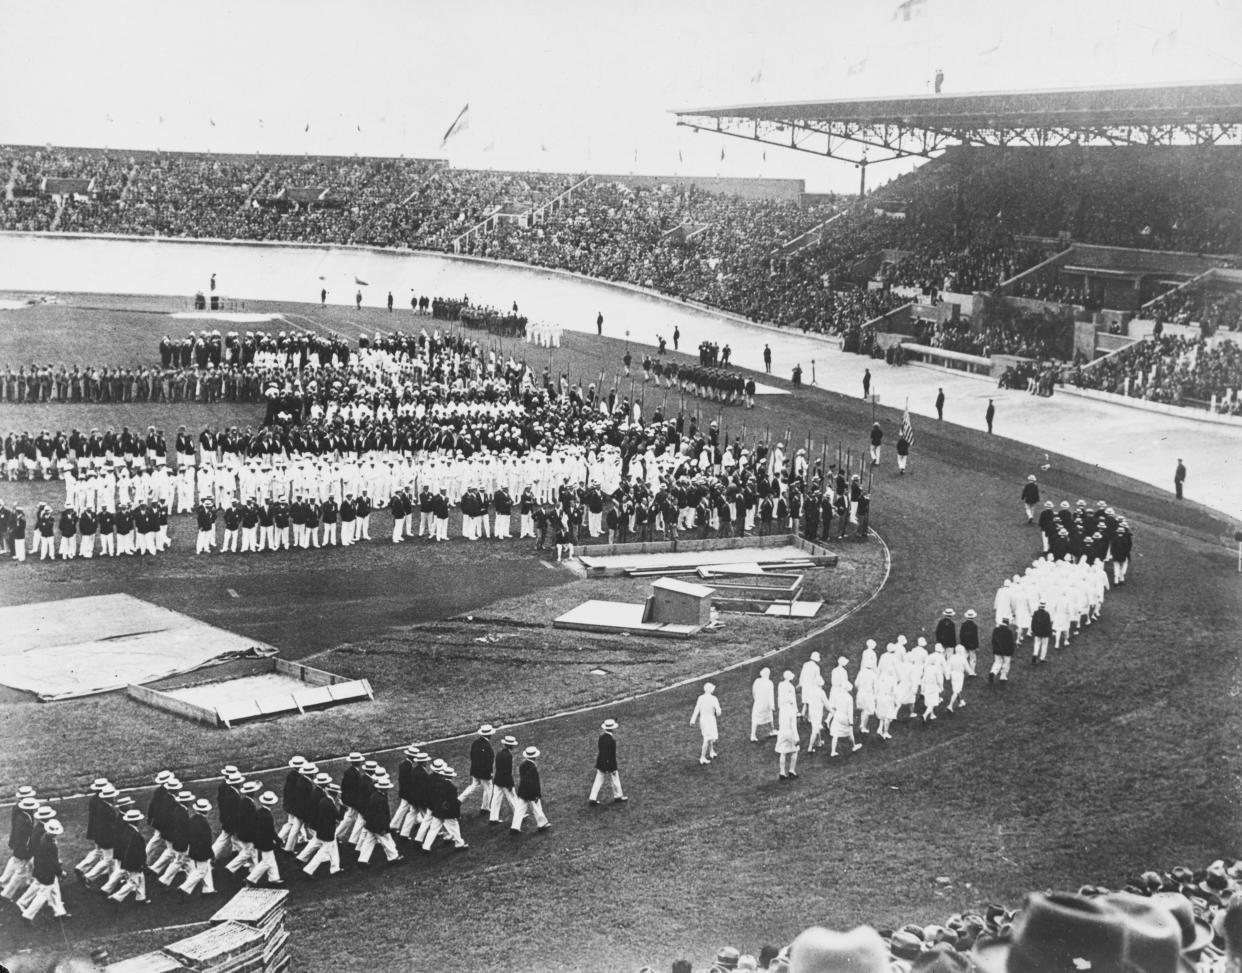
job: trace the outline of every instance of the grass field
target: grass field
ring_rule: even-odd
[[[1137,557],[1128,584],[1108,594],[1102,620],[1037,670],[1019,653],[1008,688],[970,681],[965,711],[931,725],[901,724],[894,739],[832,762],[825,753],[802,759],[797,783],[779,783],[771,747],[747,742],[750,666],[715,678],[724,709],[720,761],[700,769],[696,731],[687,724],[697,685],[517,728],[519,740],[540,745],[551,833],[513,841],[470,818],[463,823],[470,851],[362,873],[354,868],[313,888],[295,878],[289,920],[298,969],[617,970],[689,956],[699,968],[722,943],[755,952],[763,942],[785,942],[806,924],[932,922],[962,908],[1017,901],[1028,889],[1112,885],[1149,866],[1195,865],[1242,849],[1238,631],[1242,600],[1224,523],[1210,512],[1092,467],[1055,457],[1039,483],[1049,499],[1106,498],[1135,524]],[[643,647],[577,634],[511,627],[520,637],[487,644],[472,639],[507,629],[461,621],[464,613],[525,620],[539,602],[576,600],[583,582],[570,573],[536,567],[528,552],[488,549],[489,557],[379,546],[343,553],[204,560],[179,555],[151,564],[2,566],[0,593],[6,603],[123,590],[278,645],[287,657],[316,655],[326,668],[404,683],[407,726],[436,725],[435,734],[470,733],[482,699],[509,718],[556,709],[548,684],[579,702],[602,698],[581,670],[628,659],[616,696],[655,680],[719,670],[734,651],[660,646],[668,662],[642,660]],[[1017,502],[1021,482],[1043,462],[1019,443],[923,421],[908,476],[898,477],[888,462],[876,472],[872,521],[892,552],[891,575],[878,600],[770,664],[795,668],[811,648],[856,659],[865,639],[928,634],[944,606],[976,607],[986,630],[994,588],[1039,550]],[[37,765],[44,788],[98,773],[121,776],[139,766],[198,766],[235,739],[234,762],[259,768],[295,749],[336,755],[385,726],[346,708],[324,717],[313,735],[287,736],[279,723],[214,734],[151,713],[149,727],[118,732],[116,699],[46,706],[8,697],[0,703],[0,754],[9,770]],[[66,933],[73,943],[109,942],[114,956],[129,955],[151,940],[138,930],[203,919],[216,904],[158,899],[149,910],[113,913],[71,886]],[[754,413],[725,415],[730,428],[810,430],[817,441],[860,443],[871,419],[863,403],[809,390],[761,403]],[[587,808],[596,727],[605,714],[620,720],[620,761],[630,805]],[[623,343],[570,335],[556,361],[585,375],[613,367]],[[29,933],[0,911],[0,943],[52,945],[50,924]],[[66,859],[79,849],[81,806],[70,802]],[[725,636],[750,656],[751,635],[728,615]],[[439,745],[436,752],[462,765],[466,738]],[[334,310],[326,327],[377,326]]]

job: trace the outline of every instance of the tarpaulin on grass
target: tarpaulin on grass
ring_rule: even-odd
[[[0,685],[35,694],[44,701],[67,699],[121,689],[130,684],[142,684],[229,658],[271,651],[266,645],[124,594],[67,599],[0,608]]]

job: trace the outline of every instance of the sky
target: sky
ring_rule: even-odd
[[[810,191],[854,190],[858,174],[849,164],[679,128],[669,110],[725,104],[927,93],[937,67],[945,73],[944,92],[1242,79],[1242,4],[1235,0],[904,0],[772,0],[317,0],[116,0],[110,3],[48,0],[37,4],[6,4],[0,74],[0,142],[226,152],[445,157],[456,167],[804,178]],[[467,126],[441,148],[443,133],[467,104]],[[873,185],[898,173],[900,162],[871,167]]]

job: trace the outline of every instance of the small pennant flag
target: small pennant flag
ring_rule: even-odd
[[[453,122],[446,131],[439,146],[443,148],[450,138],[457,134],[468,127],[468,116],[469,104],[467,103],[460,111]]]
[[[903,415],[902,424],[899,431],[899,438],[903,440],[910,446],[914,446],[915,434],[911,422],[909,412],[907,407]]]
[[[309,123],[306,123],[304,130],[304,133],[309,131],[309,127],[310,129]]]
[[[367,282],[355,276],[354,279],[355,285],[360,286],[369,286]]]
[[[495,142],[493,140],[483,147],[482,152],[487,153],[493,151],[495,147]]]
[[[752,85],[758,84],[762,81],[763,73],[762,64],[753,76],[752,74],[750,81]]]
[[[209,123],[211,127],[216,127],[216,124],[214,120],[209,118]]]
[[[720,157],[721,161],[724,161],[726,155],[724,147],[722,147]]]
[[[867,58],[864,58],[849,65],[847,69],[847,76],[851,77],[860,75],[866,73],[867,63]]]
[[[683,154],[681,150],[679,148],[678,152],[678,156],[679,162],[684,162]]]

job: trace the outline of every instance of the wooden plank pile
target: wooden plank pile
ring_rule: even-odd
[[[105,973],[285,973],[290,966],[289,935],[285,927],[288,892],[282,889],[248,888],[242,890],[210,918],[210,927],[199,933],[171,944],[160,950],[108,965]]]

